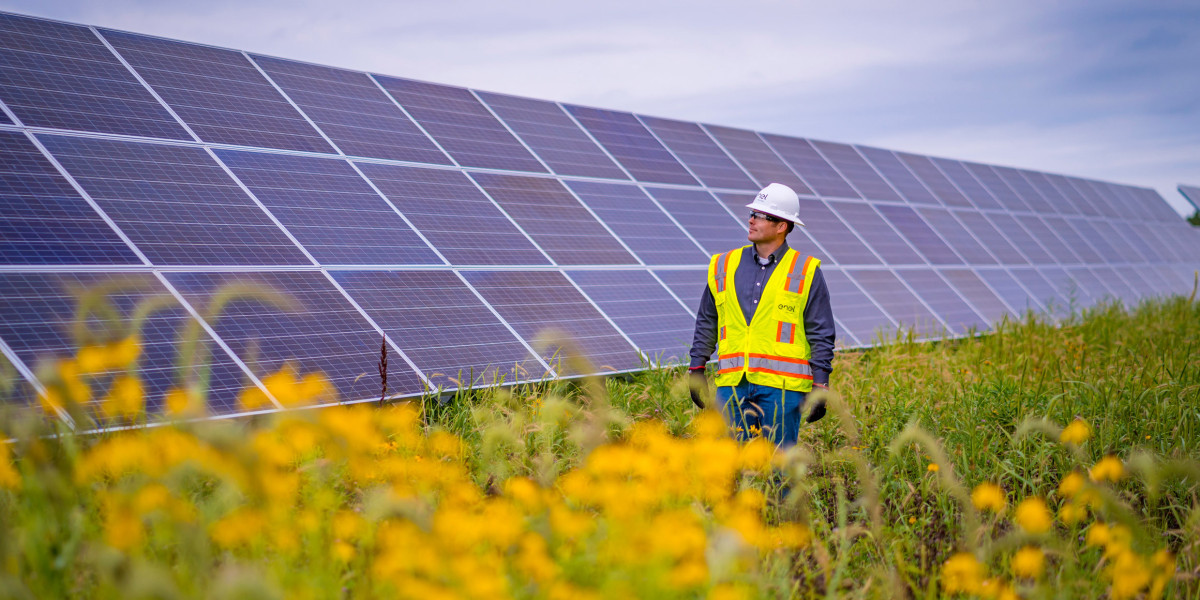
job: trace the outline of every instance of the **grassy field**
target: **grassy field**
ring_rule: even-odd
[[[239,598],[585,598],[589,597],[720,598],[794,597],[1191,598],[1200,596],[1200,503],[1200,303],[1193,297],[1147,302],[1130,311],[1114,304],[1097,307],[1055,324],[1030,316],[987,335],[937,344],[899,338],[867,351],[841,352],[835,362],[829,417],[802,428],[800,444],[780,453],[761,439],[738,445],[717,413],[691,408],[681,369],[655,369],[627,378],[562,381],[391,405],[307,410],[226,422],[189,422],[89,436],[67,434],[51,420],[3,419],[4,433],[17,441],[0,447],[0,597]],[[102,398],[96,418],[109,423],[137,422],[145,400],[135,376],[137,348],[118,341],[63,362],[45,403],[70,411],[74,397]],[[284,370],[266,378],[274,395],[298,405],[332,393],[322,376]],[[181,418],[203,411],[203,395],[178,389],[166,404]]]

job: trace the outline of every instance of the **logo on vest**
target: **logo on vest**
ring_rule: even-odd
[[[795,305],[792,305],[780,303],[777,307],[778,310],[786,311],[795,315],[796,309]]]

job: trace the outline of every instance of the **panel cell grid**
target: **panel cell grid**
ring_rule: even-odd
[[[437,256],[346,161],[262,153],[216,150],[217,155],[308,251],[321,264],[443,264]]]
[[[962,264],[962,260],[953,251],[921,217],[916,211],[911,208],[900,206],[879,205],[875,206],[894,227],[932,264]]]
[[[972,210],[961,210],[952,212],[958,219],[982,244],[1002,264],[1010,265],[1029,264],[1026,259],[988,220],[983,214]]]
[[[1065,269],[1055,266],[1043,266],[1038,269],[1041,274],[1055,289],[1059,298],[1063,299],[1068,312],[1075,313],[1094,304],[1096,299],[1092,298],[1090,291],[1081,286]]]
[[[729,157],[698,124],[652,117],[640,116],[639,118],[680,161],[708,187],[753,190],[759,187]]]
[[[12,14],[0,14],[0,88],[0,98],[26,126],[42,127],[174,139],[190,139],[186,132],[161,105],[91,31],[84,27],[40,20]],[[7,116],[0,113],[3,123],[11,123]]]
[[[557,174],[627,180],[628,176],[604,152],[558,105],[552,102],[484,92],[476,93],[521,140]]]
[[[1042,304],[1035,295],[1026,290],[1009,272],[1002,269],[979,269],[975,272],[1006,303],[1011,310],[1015,312],[1018,318],[1023,318],[1028,311],[1039,312],[1043,310]],[[1034,275],[1037,273],[1030,270]]]
[[[828,206],[836,213],[882,258],[885,264],[894,265],[907,265],[924,264],[924,260],[886,220],[869,204],[843,201],[827,201]]]
[[[697,185],[696,181],[671,153],[630,113],[598,109],[566,104],[564,108],[638,181],[645,182],[692,185]]]
[[[392,96],[450,156],[463,166],[533,172],[546,172],[545,168],[492,114],[469,90],[448,86],[391,77],[375,76],[377,80]]]
[[[374,320],[429,379],[432,386],[449,389],[541,378],[547,372],[537,359],[454,273],[445,271],[336,271],[331,273],[348,294]]]
[[[573,285],[559,272],[481,271],[467,271],[462,274],[522,337],[530,342],[546,361],[561,374],[580,374],[629,370],[641,365],[640,355]]]
[[[1110,267],[1106,266],[1093,266],[1091,270],[1095,277],[1101,281],[1110,292],[1112,298],[1130,306],[1131,302],[1135,304],[1139,295],[1131,288],[1129,284]]]
[[[1091,204],[1065,176],[1054,174],[1044,174],[1047,180],[1058,193],[1062,197],[1067,201],[1070,208],[1069,212],[1072,214],[1098,216],[1099,214]]]
[[[1057,316],[1067,314],[1068,301],[1060,296],[1053,285],[1035,268],[1028,267],[1011,269],[1011,274],[1033,297],[1037,302],[1043,306],[1046,312]]]
[[[918,212],[943,240],[948,243],[967,264],[976,265],[996,264],[995,258],[957,221],[952,213],[944,209],[932,208],[919,208]]]
[[[954,289],[947,284],[936,272],[930,269],[905,269],[896,272],[926,303],[942,321],[946,323],[952,333],[960,336],[971,330],[980,331],[988,328],[988,322],[971,308]]]
[[[683,189],[645,187],[646,191],[703,247],[705,253],[710,255],[720,253],[747,243],[747,230],[724,209],[716,198],[704,191]]]
[[[409,220],[452,265],[543,265],[551,263],[509,219],[461,172],[455,171],[365,163],[356,163],[359,168]]]
[[[251,57],[303,112],[347,155],[436,164],[450,164],[450,160],[392,101],[365,73],[260,56]]]
[[[968,269],[947,269],[940,272],[943,276],[961,295],[965,299],[992,325],[996,325],[1004,318],[1013,318],[1014,314],[996,294],[992,292],[974,270]]]
[[[860,194],[825,160],[807,140],[770,134],[762,134],[763,139],[768,142],[793,170],[801,176],[812,188],[816,193],[824,197],[848,198],[855,199],[861,198]]]
[[[1074,254],[1062,241],[1057,234],[1053,231],[1036,215],[1019,215],[1015,217],[1030,234],[1047,252],[1051,258],[1051,262],[1056,262],[1062,264],[1067,264],[1078,262],[1078,258]]]
[[[636,186],[594,182],[569,182],[568,186],[644,263],[655,265],[689,265],[696,264],[705,258],[705,252],[699,247],[655,205],[651,199]]]
[[[831,263],[839,265],[874,265],[881,264],[880,260],[834,212],[824,201],[813,199],[801,198],[799,202],[801,219],[805,222],[809,233],[826,252]]]
[[[636,260],[557,180],[481,173],[471,175],[487,192],[558,264],[636,264]]]
[[[941,203],[892,151],[864,146],[856,146],[859,151],[910,204],[924,204],[941,205]]]
[[[0,132],[0,215],[0,264],[139,264],[140,260],[118,235],[100,217],[23,134],[12,132]]]
[[[1007,167],[994,166],[993,168],[997,173],[1030,208],[1034,212],[1044,214],[1056,212],[1047,200],[1041,196],[1025,178],[1019,170]]]
[[[965,167],[983,186],[996,199],[1006,208],[1011,211],[1029,211],[1030,208],[992,167],[988,165],[973,163],[964,163]]]
[[[1064,228],[1064,238],[1087,263],[1112,262],[1128,262],[1130,258],[1128,254],[1124,255],[1118,252],[1108,239],[1095,228],[1092,223],[1080,218],[1059,219],[1069,224],[1070,230]],[[1051,223],[1051,219],[1047,218],[1047,223],[1056,228],[1058,223]],[[1076,239],[1069,239],[1072,232],[1076,233]]]
[[[865,292],[887,311],[892,320],[905,330],[912,329],[919,338],[934,338],[944,336],[947,327],[889,270],[851,270],[846,273],[859,284]]]
[[[995,210],[1004,209],[1001,205],[959,161],[939,158],[932,158],[932,160],[940,169],[957,187],[966,197],[969,202],[957,204],[959,206],[968,207],[973,203],[978,209]],[[953,203],[957,197],[951,194],[946,201],[948,205]]]
[[[321,136],[242,54],[233,51],[108,30],[103,30],[103,35],[133,68],[202,140],[215,143],[329,153],[334,151]]]
[[[1068,224],[1068,220],[1061,217],[1049,215],[1042,215],[1042,219],[1046,226],[1051,230],[1063,241],[1065,246],[1074,260],[1065,260],[1061,262],[1077,262],[1090,263],[1099,262],[1099,258],[1093,250],[1091,245],[1082,238],[1079,231]]]
[[[1039,172],[1024,170],[1019,171],[1041,197],[1045,199],[1053,211],[1062,214],[1071,214],[1077,211],[1071,202],[1066,198],[1054,187],[1046,176]]]
[[[1067,269],[1069,277],[1073,279],[1081,289],[1089,295],[1093,306],[1115,299],[1116,295],[1087,267],[1074,267]]]
[[[198,347],[205,349],[185,364],[181,355],[190,316],[153,275],[146,273],[2,273],[0,277],[0,336],[25,364],[36,371],[41,363],[70,358],[83,346],[104,345],[135,335],[141,350],[135,368],[145,390],[146,410],[153,414],[161,410],[163,397],[169,390],[193,383],[207,390],[208,411],[213,415],[237,411],[236,400],[245,382],[244,372],[203,331],[199,332]],[[102,374],[93,382],[92,401],[97,403],[108,388],[110,377]],[[93,310],[85,328],[77,320],[79,307],[85,297]],[[157,306],[139,322],[134,318],[139,308]],[[26,402],[33,400],[31,391],[22,386],[17,398]]]
[[[707,270],[654,270],[655,274],[674,295],[690,307],[689,314],[694,315],[698,312],[700,302],[707,284]]]
[[[897,156],[924,184],[934,195],[941,204],[949,206],[962,206],[969,202],[954,185],[937,167],[930,158],[919,155],[897,152]]]
[[[196,148],[57,136],[39,136],[41,141],[74,178],[146,256],[156,265],[275,265],[312,263],[206,152]]]
[[[1079,220],[1078,222],[1086,222],[1099,238],[1103,239],[1113,250],[1118,258],[1112,261],[1122,263],[1131,262],[1135,263],[1142,262],[1149,262],[1148,258],[1143,256],[1113,225],[1106,221],[1087,221]]]
[[[337,390],[341,401],[379,399],[381,389],[378,370],[382,337],[320,272],[175,272],[166,274],[167,278],[200,313],[237,356],[260,378],[276,372],[289,363],[301,375],[313,372],[323,373]],[[399,356],[388,361],[388,387],[393,394],[410,395],[423,393],[424,384]]]
[[[1108,200],[1100,191],[1095,182],[1080,178],[1072,177],[1068,179],[1095,209],[1099,215],[1111,217],[1119,217],[1121,214]]]
[[[634,343],[644,353],[655,363],[668,364],[687,364],[695,325],[694,316],[689,314],[652,275],[644,271],[570,271],[566,273]]]
[[[1024,228],[1013,216],[1002,213],[989,213],[984,216],[1007,238],[1016,249],[1026,257],[1027,262],[1034,264],[1045,264],[1055,261],[1046,251]]]
[[[766,143],[756,132],[712,125],[702,126],[714,137],[737,162],[757,180],[758,187],[765,187],[770,183],[779,183],[789,186],[800,195],[814,195],[813,191]]]
[[[902,202],[903,200],[897,193],[852,146],[838,143],[812,140],[812,144],[854,187],[863,197],[872,200]]]
[[[886,339],[888,332],[894,331],[896,326],[889,316],[882,311],[860,287],[843,272],[839,270],[822,268],[822,272],[830,292],[831,305],[836,307],[838,322],[844,325],[838,332],[839,339],[848,338],[856,345],[868,345]]]

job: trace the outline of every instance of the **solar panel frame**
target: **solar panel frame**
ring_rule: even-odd
[[[1043,214],[1055,212],[1048,202],[1034,189],[1024,177],[1019,170],[1010,167],[994,166],[992,168],[997,174],[1014,192],[1032,212]]]
[[[936,198],[933,194],[892,151],[888,150],[859,145],[855,146],[867,161],[873,165],[876,169],[909,204],[925,204],[941,206],[942,202]]]
[[[996,295],[1002,299],[1018,318],[1024,318],[1028,311],[1039,312],[1045,311],[1044,304],[1007,270],[1003,269],[975,269],[976,274],[981,278]]]
[[[815,195],[812,189],[760,135],[752,131],[720,126],[700,124],[748,174],[754,178],[760,188],[774,182],[789,186],[800,195]]]
[[[6,67],[0,71],[0,95],[8,109],[26,126],[182,140],[192,139],[189,134],[95,34],[87,27],[0,12],[0,60]],[[12,124],[12,119],[0,113],[5,123]]]
[[[1060,262],[1065,264],[1072,263],[1092,263],[1097,262],[1099,258],[1088,243],[1082,237],[1078,230],[1072,227],[1065,218],[1054,214],[1043,214],[1039,217],[1052,232],[1061,240],[1068,254],[1062,257]]]
[[[925,259],[929,264],[940,265],[956,265],[963,264],[962,260],[949,245],[945,243],[914,209],[906,206],[882,205],[876,205],[877,209],[911,244]]]
[[[556,174],[563,175],[628,180],[629,176],[577,122],[561,106],[552,102],[481,91],[476,93],[480,100],[492,110],[532,152]]]
[[[966,264],[975,265],[997,264],[997,260],[992,255],[976,238],[973,234],[962,225],[948,209],[929,207],[921,207],[916,210],[925,221],[963,260]]]
[[[845,222],[859,237],[886,265],[905,265],[926,264],[925,259],[912,246],[877,210],[875,206],[858,202],[829,200],[824,203]]]
[[[1078,212],[1071,202],[1054,186],[1045,175],[1039,172],[1027,170],[1020,170],[1021,174],[1027,181],[1050,206],[1053,212],[1064,215],[1070,215]]]
[[[763,140],[767,142],[792,170],[802,177],[805,182],[821,197],[856,199],[863,198],[844,177],[805,139],[769,134],[760,134]]]
[[[799,198],[800,211],[812,237],[825,251],[827,259],[837,265],[876,265],[885,263],[824,201],[810,198]]]
[[[1003,209],[1000,205],[958,161],[937,157],[930,157],[931,161],[956,188],[961,193],[948,195],[945,200],[946,206],[969,207],[975,207],[981,209]]]
[[[580,181],[567,181],[567,188],[597,216],[645,265],[683,265],[696,264],[707,256],[703,249],[691,238],[650,198],[638,186],[604,182]]]
[[[983,213],[973,210],[960,209],[951,212],[959,221],[983,246],[1000,264],[1011,265],[1029,264],[1029,262],[987,218]]]
[[[335,152],[322,135],[258,70],[245,54],[231,50],[106,29],[101,29],[101,35],[171,109],[203,141],[233,145],[326,153]]]
[[[970,203],[956,187],[937,167],[929,157],[896,151],[896,155],[932,193],[942,206],[962,206],[964,202]]]
[[[1070,214],[1089,216],[1099,216],[1099,212],[1091,204],[1065,176],[1056,174],[1049,174],[1043,173],[1053,188],[1057,190],[1060,196],[1066,199],[1071,207]]]
[[[407,113],[458,165],[470,167],[540,173],[549,172],[544,164],[468,89],[394,77],[372,74],[371,76]]]
[[[567,270],[566,274],[654,364],[688,364],[695,317],[687,312],[667,289],[648,271]]]
[[[685,189],[642,186],[643,190],[661,206],[664,211],[709,255],[720,253],[747,242],[747,231],[727,210],[719,200],[706,191]]]
[[[963,162],[964,166],[999,203],[1010,211],[1017,212],[1031,211],[1031,207],[1023,200],[992,166],[978,163]]]
[[[899,269],[894,272],[913,292],[917,294],[942,322],[946,324],[950,332],[957,336],[966,335],[970,332],[986,329],[989,325],[988,321],[983,317],[945,280],[935,270],[926,268],[924,269]]]
[[[938,271],[942,276],[979,315],[983,317],[988,325],[995,326],[1004,318],[1013,319],[1016,315],[987,285],[979,276],[975,270],[970,268],[950,268]]]
[[[1009,273],[1015,278],[1034,300],[1038,302],[1046,313],[1052,317],[1058,317],[1065,316],[1069,303],[1060,296],[1055,286],[1042,275],[1036,267],[1011,268]]]
[[[1084,262],[1094,263],[1107,262],[1129,262],[1129,256],[1120,254],[1107,238],[1094,227],[1094,223],[1081,218],[1066,218],[1065,221],[1076,231],[1085,245],[1076,247],[1076,249],[1084,259]],[[1092,251],[1091,256],[1087,256],[1089,247]]]
[[[809,141],[817,151],[865,199],[882,201],[903,202],[904,200],[878,172],[851,145],[815,140]]]
[[[886,339],[887,333],[897,329],[897,324],[856,282],[840,269],[823,267],[822,271],[831,296],[831,304],[837,306],[839,315],[838,322],[844,326],[838,329],[839,336],[850,336],[855,345],[866,345],[878,340]]]
[[[302,112],[323,133],[346,155],[433,164],[449,165],[453,162],[400,107],[366,73],[251,54],[250,59]]]
[[[918,296],[891,270],[873,269],[851,269],[845,271],[891,318],[899,328],[912,329],[919,339],[934,339],[942,337],[949,328],[947,324],[939,318],[925,302]],[[880,300],[885,298],[889,301],[885,303]]]
[[[1051,258],[1050,263],[1070,264],[1078,261],[1078,259],[1057,234],[1036,214],[1014,215],[1021,224],[1046,251]]]
[[[749,176],[698,124],[680,121],[640,115],[635,116],[703,185],[712,188],[755,190],[759,187]]]
[[[563,103],[563,108],[604,148],[609,155],[639,182],[687,185],[693,186],[698,184],[691,172],[631,113],[593,108]]]

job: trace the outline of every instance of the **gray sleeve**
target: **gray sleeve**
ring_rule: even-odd
[[[809,362],[813,372],[814,383],[827,385],[832,368],[833,351],[836,337],[836,329],[828,289],[819,266],[815,271],[804,313],[805,331],[811,354]]]
[[[715,350],[717,339],[718,316],[715,301],[707,284],[704,288],[696,318],[696,322],[693,343],[690,353],[690,369],[703,369]]]

